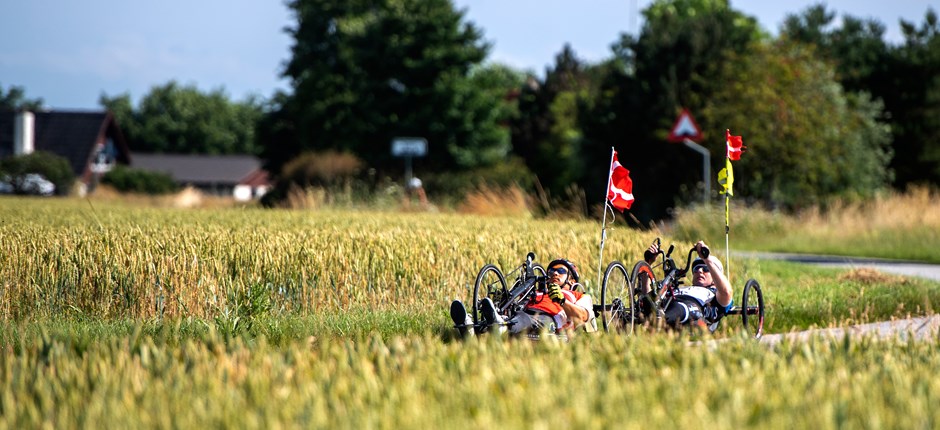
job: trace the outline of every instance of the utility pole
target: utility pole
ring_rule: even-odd
[[[703,204],[708,204],[711,193],[711,185],[710,178],[711,180],[710,165],[710,152],[704,147],[687,138],[682,141],[686,146],[700,153],[703,157]]]
[[[681,143],[699,153],[703,156],[703,204],[708,205],[711,194],[711,185],[710,154],[708,150],[696,142],[702,140],[702,135],[700,129],[691,114],[687,109],[683,109],[672,128],[667,138],[668,142]]]

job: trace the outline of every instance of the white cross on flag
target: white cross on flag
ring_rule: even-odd
[[[739,160],[742,154],[746,149],[747,147],[743,145],[743,140],[742,136],[735,136],[730,134],[730,130],[726,128],[726,136],[727,158],[731,160]]]
[[[616,151],[614,149],[609,175],[609,180],[607,190],[607,198],[611,205],[623,213],[623,209],[629,209],[634,201],[634,197],[632,193],[632,181],[629,176],[629,170],[622,166],[618,160]]]

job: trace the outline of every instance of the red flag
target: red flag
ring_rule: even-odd
[[[613,207],[623,212],[624,209],[629,209],[634,201],[634,197],[632,193],[632,181],[629,176],[629,170],[622,166],[618,160],[616,151],[613,151],[613,157],[609,175],[609,181],[607,189],[607,198]]]
[[[742,136],[734,136],[730,134],[730,130],[726,129],[726,144],[727,148],[726,153],[728,159],[733,160],[739,160],[742,154],[746,150],[746,146],[743,145],[743,140]]]

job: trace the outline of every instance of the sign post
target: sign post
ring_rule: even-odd
[[[427,140],[419,137],[401,137],[393,139],[391,151],[393,156],[405,158],[405,184],[410,184],[412,177],[412,157],[424,157],[427,152]]]
[[[703,157],[703,203],[707,205],[711,194],[710,153],[706,148],[695,142],[702,140],[700,129],[687,109],[684,108],[680,114],[670,132],[667,140],[674,143],[682,143],[688,147],[700,153]]]

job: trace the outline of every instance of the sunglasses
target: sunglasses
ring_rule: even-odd
[[[709,273],[709,269],[707,266],[703,265],[700,265],[693,267],[692,272],[695,273]]]
[[[548,270],[548,274],[551,275],[555,274],[555,273],[559,274],[564,275],[568,273],[567,269],[563,267],[559,267],[555,268],[551,268]]]

